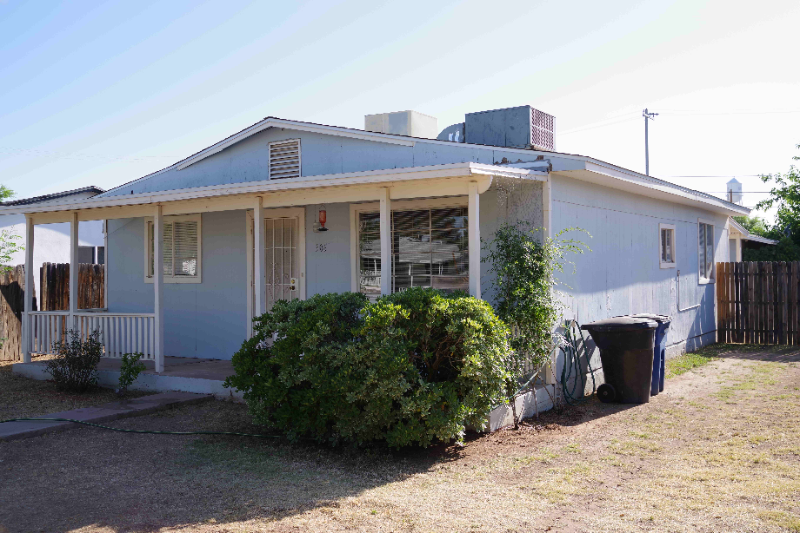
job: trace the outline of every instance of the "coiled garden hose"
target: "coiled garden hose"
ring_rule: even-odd
[[[559,346],[565,357],[560,379],[565,402],[571,406],[589,399],[585,394],[587,379],[582,367],[580,359],[581,355],[581,344],[583,348],[583,352],[586,357],[587,369],[591,377],[593,386],[592,395],[597,391],[596,382],[582,331],[575,320],[565,321],[565,342]],[[577,330],[581,340],[573,333],[573,328]],[[570,381],[573,377],[573,371],[575,375],[570,389]]]
[[[55,421],[70,422],[107,430],[128,433],[148,434],[169,435],[212,435],[233,436],[263,438],[281,438],[280,436],[274,435],[252,434],[233,432],[203,431],[191,431],[183,432],[127,429],[111,427],[89,422],[74,419],[62,418],[14,418],[0,421],[0,424],[9,422],[22,421]]]

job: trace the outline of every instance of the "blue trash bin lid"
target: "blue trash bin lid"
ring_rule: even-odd
[[[638,314],[630,315],[631,317],[640,318],[644,318],[652,320],[664,325],[668,328],[672,320],[671,316],[665,315],[646,313],[640,313]]]
[[[631,331],[640,330],[655,329],[659,326],[657,322],[648,318],[641,318],[629,316],[623,316],[601,320],[582,325],[581,330],[610,332],[615,331]]]

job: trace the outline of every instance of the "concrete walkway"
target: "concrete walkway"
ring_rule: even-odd
[[[158,394],[108,403],[100,406],[82,408],[70,411],[42,415],[37,418],[66,418],[95,423],[103,423],[119,419],[143,415],[175,406],[184,405],[210,400],[214,396],[182,392],[165,392]],[[65,422],[15,421],[0,424],[0,442],[25,438],[61,431],[79,426],[77,423]]]

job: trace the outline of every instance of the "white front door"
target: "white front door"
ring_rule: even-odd
[[[266,295],[265,299],[266,311],[270,311],[276,300],[285,300],[289,301],[299,298],[300,276],[299,221],[298,217],[281,217],[279,218],[265,218],[265,250],[266,256],[265,267],[266,283],[265,281]]]
[[[303,208],[267,209],[263,220],[265,265],[264,280],[265,293],[263,299],[266,311],[270,311],[277,300],[305,299],[305,225]],[[254,270],[253,259],[257,253],[253,235],[252,211],[248,214],[250,259],[248,265],[249,292],[248,297],[249,321],[248,334],[252,335],[252,319],[259,314],[254,308],[254,296],[255,286],[253,274]]]

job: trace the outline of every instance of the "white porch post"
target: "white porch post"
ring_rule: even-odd
[[[164,369],[164,331],[163,308],[163,259],[164,255],[163,244],[163,212],[162,207],[159,203],[156,207],[153,218],[154,244],[153,282],[154,288],[154,336],[155,344],[154,348],[155,362],[155,371],[161,373]]]
[[[254,317],[258,317],[265,312],[265,298],[266,294],[265,285],[265,268],[266,270],[264,214],[262,197],[257,197],[254,209],[254,257],[253,265],[254,287]]]
[[[69,286],[69,302],[70,320],[71,328],[77,329],[78,327],[76,314],[78,310],[78,299],[79,267],[78,258],[79,236],[79,229],[78,212],[72,212],[70,222],[70,263]]]
[[[386,295],[391,294],[392,290],[391,276],[392,272],[391,241],[391,207],[390,192],[389,188],[382,188],[380,194],[380,231],[381,253],[381,294]]]
[[[26,215],[25,267],[25,281],[24,308],[22,328],[22,357],[24,363],[31,363],[31,356],[32,328],[30,312],[32,311],[33,303],[34,267],[33,263],[34,241],[34,227],[33,219],[28,215]]]
[[[480,299],[481,295],[480,280],[481,251],[480,244],[479,203],[478,183],[474,182],[470,182],[469,187],[468,212],[469,280],[469,291],[471,296]]]

